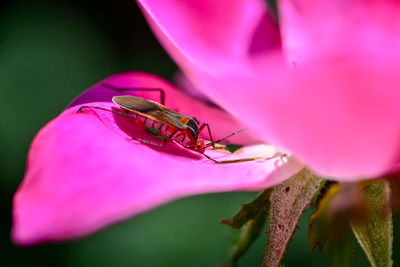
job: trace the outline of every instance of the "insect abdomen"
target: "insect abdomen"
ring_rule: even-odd
[[[186,131],[179,130],[166,124],[161,123],[144,116],[137,114],[137,119],[143,123],[147,128],[152,128],[158,130],[160,136],[165,136],[168,138],[185,146],[189,146],[192,142],[185,132]]]

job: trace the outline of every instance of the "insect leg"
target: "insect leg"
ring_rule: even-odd
[[[83,112],[85,108],[91,108],[98,109],[110,112],[121,115],[134,118],[138,118],[137,117],[136,115],[132,115],[127,113],[115,110],[112,110],[100,107],[94,106],[88,106],[84,105],[86,106],[81,106],[77,111],[76,113],[81,113]]]
[[[208,123],[205,122],[200,126],[199,133],[206,127],[207,127],[209,135],[211,141],[212,142],[208,144],[210,144],[214,147],[212,148],[215,148],[215,141],[214,143],[210,128]]]
[[[225,136],[225,137],[218,140],[214,142],[212,140],[212,142],[205,145],[205,147],[207,147],[211,146],[215,147],[215,145],[214,144],[218,142],[222,141],[240,132],[246,129],[247,128],[242,128],[244,129],[241,129],[230,134],[231,135]]]
[[[163,105],[165,105],[165,93],[163,89],[159,88],[121,88],[117,87],[104,83],[103,82],[103,86],[119,91],[129,90],[134,91],[156,91],[160,93],[160,103]]]
[[[208,123],[204,122],[200,127],[199,132],[200,132],[206,127],[207,127],[211,142],[207,144],[206,145],[205,147],[213,146],[211,147],[215,148],[215,143],[222,141],[246,129],[241,129],[230,134],[231,135],[225,136],[225,137],[215,141],[213,139],[210,128]]]
[[[214,159],[207,155],[203,153],[202,153],[206,158],[218,164],[225,164],[238,163],[242,162],[251,161],[262,159],[262,157],[254,158],[247,158],[241,159],[229,160],[219,161]]]
[[[281,161],[283,158],[284,157],[286,157],[286,154],[282,155],[267,157],[259,157],[245,158],[229,160],[218,161],[214,159],[203,153],[204,156],[209,159],[216,163],[221,164],[228,164],[244,162],[260,160],[264,161],[269,160],[280,157]]]
[[[214,159],[203,153],[201,154],[203,155],[208,159],[216,163],[220,164],[221,162]]]

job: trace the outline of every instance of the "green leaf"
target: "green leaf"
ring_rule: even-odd
[[[222,224],[226,224],[232,227],[233,229],[238,230],[244,226],[238,241],[234,248],[232,250],[229,261],[222,266],[235,266],[238,260],[248,249],[254,241],[260,234],[265,224],[267,211],[269,204],[270,189],[267,189],[258,195],[251,203],[243,204],[241,209],[233,216],[232,220],[223,219],[219,222]]]
[[[330,266],[333,267],[350,267],[351,265],[351,261],[353,253],[353,244],[354,239],[351,233],[351,231],[346,231],[346,234],[341,238],[341,242],[339,243],[333,243],[330,241],[327,242],[327,247],[330,258]]]
[[[320,251],[329,238],[329,234],[333,232],[331,228],[332,224],[332,218],[328,214],[329,205],[339,190],[339,184],[332,184],[319,202],[316,210],[310,218],[310,221],[308,233],[308,246],[311,251],[314,251],[317,246]]]
[[[356,238],[366,254],[369,261],[373,267],[388,267],[392,265],[391,255],[392,253],[392,218],[391,211],[388,204],[390,193],[389,183],[385,180],[382,179],[378,181],[371,181],[362,183],[363,188],[362,192],[367,202],[367,216],[365,216],[364,220],[351,222],[351,227]]]
[[[238,230],[243,226],[250,220],[254,220],[259,214],[267,209],[269,205],[269,198],[271,190],[267,189],[257,196],[251,203],[243,204],[241,209],[233,216],[232,220],[223,219],[219,222],[222,224],[226,224],[237,230]]]
[[[346,183],[342,184],[332,184],[328,189],[320,200],[316,210],[310,219],[308,242],[309,248],[312,252],[317,246],[321,250],[324,244],[327,248],[330,256],[331,266],[339,267],[350,266],[351,262],[352,252],[353,238],[350,230],[349,219],[352,218],[363,216],[364,207],[359,188],[356,184],[351,184]]]
[[[390,202],[393,213],[400,212],[400,173],[396,173],[396,174],[386,177],[385,178],[389,181],[390,185],[391,194],[390,197]]]
[[[237,262],[242,255],[247,251],[252,244],[259,236],[263,229],[266,222],[266,218],[267,212],[264,208],[254,219],[250,219],[244,226],[241,232],[241,234],[235,246],[232,250],[230,254],[229,261],[223,265],[225,267],[236,266]]]
[[[317,246],[321,249],[324,244],[329,240],[332,246],[333,243],[339,244],[342,242],[342,238],[346,235],[350,227],[349,222],[351,220],[360,220],[366,216],[366,209],[365,200],[358,184],[352,183],[337,183],[331,185],[320,200],[316,210],[310,219],[309,235],[308,240],[310,250],[313,251]]]
[[[309,205],[313,197],[318,191],[323,180],[315,175],[307,169],[304,169],[292,178],[273,188],[272,187],[270,198],[269,221],[269,238],[263,263],[263,266],[278,266],[282,261],[288,245],[296,229],[301,216],[306,207]]]

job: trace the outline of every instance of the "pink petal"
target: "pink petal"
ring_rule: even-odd
[[[280,11],[283,24],[283,45],[289,60],[295,60],[294,72],[290,70],[279,53],[251,55],[251,60],[242,60],[218,49],[189,22],[193,12],[189,9],[178,9],[178,15],[172,18],[169,12],[163,14],[164,6],[159,7],[140,1],[151,26],[168,51],[200,90],[238,118],[267,142],[285,151],[290,151],[318,173],[340,180],[355,180],[376,177],[393,168],[399,159],[400,137],[400,92],[397,88],[400,83],[400,79],[397,73],[400,68],[399,5],[397,1],[352,1],[348,3],[341,1],[281,1]],[[207,43],[210,49],[195,49],[196,45],[189,41],[191,37],[197,43]],[[206,28],[213,28],[216,24],[212,18]],[[235,32],[236,23],[230,23],[228,28]],[[239,23],[245,15],[233,18]],[[242,42],[246,42],[248,35],[241,35]],[[216,13],[209,12],[213,19]],[[218,14],[221,21],[225,17]],[[233,41],[232,49],[236,49]]]
[[[173,82],[178,85],[177,86],[183,90],[191,96],[204,102],[213,103],[205,94],[201,92],[201,90],[197,88],[189,78],[182,72],[178,70],[179,71],[176,71],[173,77]]]
[[[389,59],[383,55],[377,57],[369,55],[362,58],[354,58],[350,60],[335,58],[323,61],[319,61],[290,73],[283,70],[271,73],[271,77],[234,75],[220,83],[236,92],[225,99],[229,104],[228,109],[234,109],[249,126],[255,132],[282,151],[290,151],[311,168],[323,175],[336,180],[356,180],[381,176],[398,162],[400,147],[400,91],[398,87],[400,80],[398,73],[400,58]],[[252,89],[251,96],[246,92],[239,89],[245,86]],[[269,90],[264,90],[267,83]]]
[[[312,60],[316,57],[326,56],[326,54],[340,54],[357,53],[361,50],[366,54],[388,50],[390,54],[399,53],[400,47],[400,1],[390,1],[373,0],[335,1],[323,0],[317,1],[301,0],[279,0],[280,19],[282,27],[283,42],[289,61],[295,61],[301,65],[305,62]]]
[[[238,190],[259,190],[278,183],[300,170],[302,166],[294,160],[277,157],[273,159],[261,161],[254,161],[232,164],[216,164],[193,152],[171,143],[162,148],[157,148],[130,140],[129,136],[142,137],[144,131],[129,118],[105,111],[87,108],[81,113],[76,113],[80,105],[69,109],[43,128],[34,139],[29,154],[25,178],[14,198],[12,237],[17,244],[28,245],[41,242],[56,241],[78,237],[86,235],[118,221],[140,213],[177,198],[194,194]],[[116,108],[112,103],[97,102],[92,105],[108,108]],[[206,154],[215,157],[225,157],[221,152],[207,150]]]
[[[242,64],[254,54],[267,53],[271,51],[280,50],[280,37],[277,24],[267,11],[265,2],[261,0],[231,0],[181,1],[177,0],[167,1],[138,0],[153,30],[166,49],[183,70],[189,72],[197,68],[206,73],[223,72],[236,64]],[[230,65],[225,63],[229,60]]]

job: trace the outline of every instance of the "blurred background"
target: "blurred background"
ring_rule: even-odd
[[[225,260],[229,250],[238,234],[227,227],[219,224],[220,218],[230,218],[240,206],[240,201],[250,201],[256,193],[228,193],[197,196],[180,200],[111,227],[87,238],[58,244],[50,244],[24,248],[15,247],[10,240],[12,197],[24,175],[26,157],[30,143],[38,130],[63,110],[74,97],[93,84],[111,74],[129,70],[139,70],[151,72],[170,80],[177,68],[160,46],[152,34],[134,0],[96,1],[92,0],[74,1],[61,0],[57,1],[38,0],[34,1],[3,0],[0,4],[0,104],[0,211],[2,215],[0,222],[0,266],[217,266]],[[302,220],[284,262],[288,266],[328,266],[328,255],[326,251],[311,253],[307,248],[307,222],[312,211],[308,210]],[[258,266],[261,262],[267,235],[262,235],[240,262],[238,266]],[[400,263],[399,251],[400,247],[400,220],[397,216],[394,221],[394,257],[395,265]],[[363,254],[356,246],[353,266],[369,266]]]

